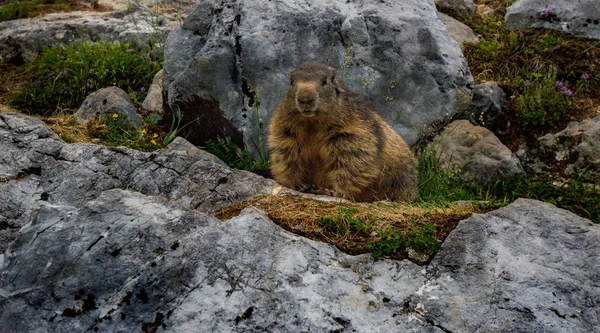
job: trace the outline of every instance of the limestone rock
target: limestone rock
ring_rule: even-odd
[[[219,1],[199,0],[181,28],[177,28],[170,33],[165,46],[164,87],[168,103],[186,108],[186,114],[194,114],[201,119],[218,114],[231,123],[242,133],[244,142],[253,150],[265,145],[267,126],[273,111],[277,107],[288,88],[290,71],[301,63],[309,61],[325,63],[337,69],[337,73],[348,85],[350,89],[360,94],[410,143],[414,143],[426,125],[465,110],[470,102],[473,80],[460,48],[450,37],[437,15],[433,3],[420,0],[367,2],[317,0],[305,3],[292,0],[264,1]],[[187,130],[199,132],[209,127],[201,120],[197,127],[189,126]]]
[[[459,224],[449,235],[443,245],[443,249],[433,260],[427,268],[427,274],[430,278],[410,300],[409,311],[414,311],[444,328],[444,332],[573,332],[581,333],[598,331],[600,327],[600,303],[595,301],[600,295],[600,228],[592,222],[549,204],[532,200],[520,199],[506,207],[483,215],[475,215]]]
[[[4,200],[0,205],[0,229],[4,229],[4,223],[15,225],[18,230],[28,219],[31,207],[25,207],[32,201],[44,200],[52,204],[66,204],[75,206],[98,195],[105,190],[117,188],[129,189],[153,196],[158,196],[177,201],[185,207],[213,213],[225,206],[248,199],[257,194],[269,194],[279,184],[249,172],[231,169],[215,157],[205,152],[190,152],[192,148],[184,149],[172,145],[171,149],[148,153],[121,147],[113,148],[90,144],[65,144],[39,120],[12,113],[0,113],[0,190],[0,200]]]
[[[461,45],[467,42],[472,43],[477,43],[479,40],[471,28],[459,21],[455,19],[450,16],[443,13],[438,13],[439,17],[447,28],[448,32],[453,39]]]
[[[225,162],[224,162],[216,156],[198,148],[183,138],[177,137],[166,147],[171,150],[181,151],[185,153],[196,157],[202,160],[210,161],[221,165],[226,166]]]
[[[521,146],[517,154],[526,169],[531,172],[540,173],[561,173],[568,176],[574,173],[579,173],[585,171],[589,172],[592,179],[600,179],[600,116],[580,122],[572,122],[563,130],[555,134],[550,133],[538,138],[534,144]]]
[[[518,0],[508,8],[505,18],[507,28],[511,30],[519,30],[529,28],[541,28],[554,29],[567,33],[581,35],[589,38],[600,39],[600,6],[597,0],[581,0],[577,1],[565,0]]]
[[[0,22],[0,65],[5,65],[11,63],[17,64],[34,59],[42,48],[84,40],[91,41],[103,40],[110,41],[117,41],[125,43],[147,43],[149,39],[167,35],[168,31],[174,28],[174,23],[160,19],[156,20],[156,16],[149,12],[125,10],[121,12],[84,12],[80,11],[65,13],[52,13],[39,18],[23,19]]]
[[[251,208],[244,210],[238,217],[222,222],[163,200],[114,188],[76,206],[60,205],[40,202],[31,219],[8,249],[0,271],[0,330],[8,332],[30,332],[94,330],[116,332],[132,332],[160,327],[169,332],[192,332],[199,327],[211,332],[244,331],[436,332],[476,331],[479,326],[494,331],[591,332],[599,327],[600,306],[592,301],[600,296],[598,281],[600,264],[600,229],[589,221],[550,205],[530,200],[520,200],[505,208],[464,221],[451,233],[437,257],[425,269],[406,260],[373,262],[369,255],[351,256],[340,253],[335,247],[286,232],[268,220],[264,214]]]
[[[142,104],[142,106],[144,109],[154,112],[151,114],[156,115],[157,120],[162,119],[163,111],[163,90],[162,86],[163,76],[163,70],[160,70],[155,76],[149,89],[147,95]]]
[[[461,118],[469,120],[473,125],[485,127],[489,129],[494,129],[503,126],[504,120],[503,105],[506,99],[506,94],[500,86],[495,82],[485,82],[475,86],[473,97],[471,104],[464,114]]]
[[[103,88],[87,96],[78,110],[74,115],[78,123],[84,125],[94,119],[112,118],[116,113],[117,117],[124,118],[129,125],[138,128],[142,126],[142,118],[136,113],[136,109],[126,92],[119,88],[114,87]]]
[[[186,142],[180,141],[173,150],[144,153],[127,149],[63,143],[38,120],[13,113],[0,113],[0,164],[3,176],[0,186],[0,229],[8,218],[21,229],[10,238],[14,240],[0,256],[0,332],[157,332],[196,332],[199,327],[208,332],[273,332],[475,332],[479,330],[515,332],[596,332],[600,327],[600,228],[588,220],[539,201],[521,199],[501,209],[461,221],[444,242],[441,252],[425,267],[407,261],[373,261],[370,255],[351,256],[339,252],[333,245],[312,241],[281,229],[255,208],[248,208],[229,221],[219,221],[205,213],[259,193],[270,193],[276,184],[250,174],[229,169],[217,163],[201,160],[186,151]]]
[[[473,1],[474,0],[435,0],[435,3],[438,8],[452,13],[463,19],[468,19],[472,18],[474,14],[477,7]]]
[[[508,148],[501,143],[494,134],[485,128],[471,125],[468,120],[458,120],[447,125],[445,130],[435,138],[430,147],[438,157],[442,168],[455,172],[466,182],[478,185],[489,183],[504,179],[511,175],[523,172],[521,164]]]

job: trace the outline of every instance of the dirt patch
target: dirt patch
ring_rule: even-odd
[[[430,207],[384,202],[379,202],[367,204],[361,203],[341,203],[324,202],[293,195],[270,195],[268,196],[259,196],[235,205],[223,208],[217,218],[225,220],[235,217],[246,207],[252,206],[265,212],[271,220],[288,231],[316,240],[333,244],[343,252],[353,255],[372,252],[365,247],[368,242],[374,242],[382,239],[382,233],[393,227],[397,233],[408,233],[415,228],[428,224],[435,226],[434,236],[441,243],[461,220],[468,218],[474,213],[481,213],[491,210],[476,205],[440,207]],[[353,212],[351,216],[353,221],[361,221],[364,228],[343,221],[332,227],[327,221],[349,210]],[[409,257],[405,246],[401,248],[389,256],[394,259],[405,259]]]

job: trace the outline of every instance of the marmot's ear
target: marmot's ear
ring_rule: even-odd
[[[334,75],[332,78],[332,81],[337,93],[344,93],[346,92],[346,88],[344,83],[338,77]]]

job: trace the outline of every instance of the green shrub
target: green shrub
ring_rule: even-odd
[[[551,70],[545,75],[538,75],[532,74],[531,79],[524,81],[522,93],[517,99],[517,103],[518,107],[516,111],[518,115],[526,126],[554,126],[564,117],[568,114],[570,103],[569,97],[574,93],[566,87],[564,83],[556,80],[556,72]]]
[[[162,61],[162,52],[151,49],[146,49],[139,52],[134,50],[131,45],[101,41],[94,43],[84,41],[66,46],[56,46],[43,50],[40,56],[26,67],[26,74],[31,83],[24,84],[11,101],[11,105],[16,108],[24,109],[37,114],[46,114],[60,108],[67,109],[78,108],[88,94],[104,87],[117,86],[129,93],[134,102],[141,103],[147,93],[146,90],[151,83],[154,75],[160,70]]]
[[[40,0],[34,0],[32,1],[20,1],[7,3],[0,6],[0,22],[4,21],[13,20],[30,17],[32,13],[35,6],[40,4],[43,2]]]
[[[247,148],[241,149],[234,143],[232,142],[230,137],[224,138],[226,139],[209,140],[205,143],[205,147],[203,147],[206,151],[211,153],[218,157],[229,166],[233,168],[251,171],[262,170],[268,168],[268,161],[264,159],[255,159]]]
[[[101,126],[98,132],[97,136],[100,140],[100,143],[104,145],[113,147],[120,146],[125,146],[134,149],[145,151],[153,151],[160,148],[160,142],[158,134],[150,134],[145,127],[141,129],[136,129],[130,126],[126,120],[124,115],[117,114],[113,114],[112,117],[107,117],[102,123],[106,126]]]

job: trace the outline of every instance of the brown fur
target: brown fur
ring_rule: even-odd
[[[276,110],[271,121],[268,143],[271,154],[270,158],[271,172],[275,180],[285,186],[299,190],[308,190],[320,194],[329,194],[359,201],[393,200],[408,201],[415,199],[417,195],[417,180],[416,163],[413,153],[401,137],[364,101],[356,94],[348,90],[344,84],[335,74],[334,69],[321,64],[303,64],[291,72],[291,85],[281,104]]]

